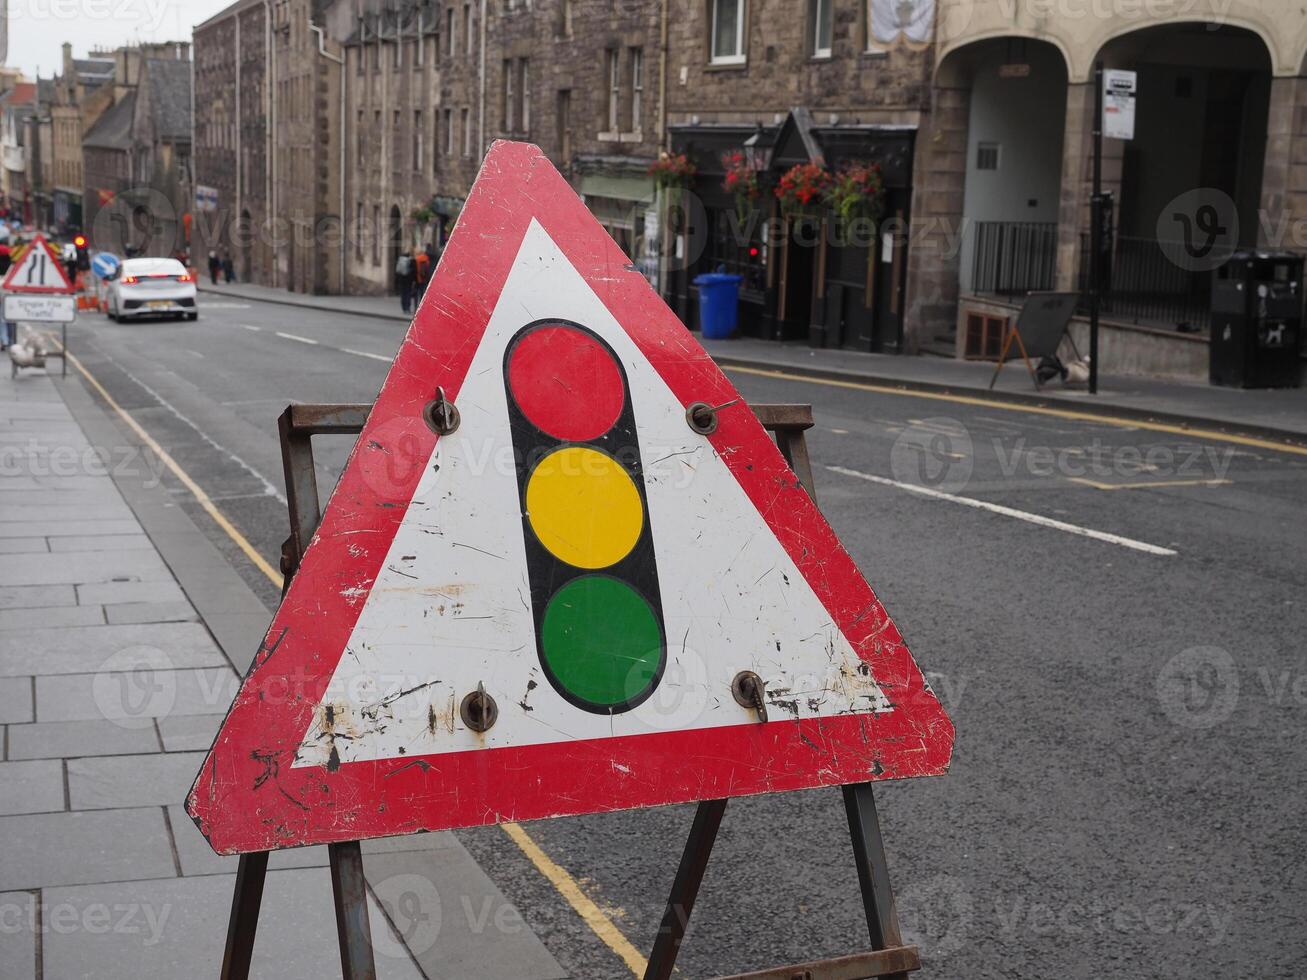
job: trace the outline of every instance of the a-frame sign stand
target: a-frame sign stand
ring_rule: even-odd
[[[725,980],[852,980],[882,977],[905,980],[909,972],[921,968],[917,947],[903,945],[871,783],[860,783],[841,787],[869,933],[870,951],[743,974]],[[287,587],[322,517],[311,440],[314,435],[358,435],[372,406],[364,404],[290,405],[279,420],[291,531],[283,547],[281,564]],[[699,802],[648,965],[644,980],[670,980],[728,801],[722,799]],[[376,980],[360,843],[352,841],[328,844],[343,980]],[[222,970],[222,980],[247,980],[250,968],[269,855],[269,851],[241,854],[236,880]],[[780,451],[809,495],[816,501],[815,486],[804,434],[813,425],[810,405],[754,405],[753,410],[762,426],[773,435]]]

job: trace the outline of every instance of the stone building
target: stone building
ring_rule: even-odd
[[[259,0],[240,0],[196,28],[195,176],[197,192],[197,254],[231,253],[238,279],[304,292],[333,293],[342,291],[344,225],[341,206],[341,79],[343,56],[332,19],[339,4],[323,0],[290,0],[272,5]]]
[[[1281,0],[1108,5],[1091,17],[1085,8],[1051,6],[1038,17],[1034,8],[991,0],[941,0],[932,60],[932,111],[919,143],[924,149],[913,210],[919,228],[909,272],[910,311],[921,336],[955,339],[960,352],[972,354],[987,324],[1007,317],[1030,289],[1079,290],[1087,268],[1096,64],[1137,72],[1135,138],[1103,140],[1103,187],[1111,196],[1107,259],[1109,273],[1100,361],[1102,370],[1206,378],[1207,312],[1213,264],[1190,262],[1181,253],[1199,209],[1211,206],[1224,250],[1241,245],[1307,251],[1307,174],[1300,165],[1307,142],[1307,89],[1301,77],[1307,57],[1307,11]],[[1074,321],[1073,332],[1084,350],[1084,325]]]
[[[267,86],[270,25],[267,5],[260,0],[242,0],[197,26],[194,33],[194,175],[197,197],[194,219],[194,256],[201,265],[209,252],[231,254],[238,280],[271,283],[272,253],[269,236],[260,233],[269,219],[270,176],[267,120],[270,94]]]

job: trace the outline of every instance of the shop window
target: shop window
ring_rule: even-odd
[[[982,171],[995,171],[999,169],[1000,143],[981,141],[977,144],[976,159],[976,169]]]

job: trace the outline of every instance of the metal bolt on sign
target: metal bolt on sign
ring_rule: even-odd
[[[461,421],[461,416],[456,406],[446,398],[443,386],[437,388],[437,397],[425,406],[422,412],[424,420],[430,429],[437,435],[449,435],[457,430]]]
[[[686,412],[686,419],[691,429],[702,435],[710,435],[716,431],[719,423],[717,413],[740,402],[739,398],[716,406],[712,406],[704,402],[695,402],[688,406]]]
[[[479,683],[477,690],[466,695],[460,704],[460,715],[463,722],[470,730],[479,733],[487,732],[495,723],[499,713],[497,705],[493,697],[486,693],[483,683]]]

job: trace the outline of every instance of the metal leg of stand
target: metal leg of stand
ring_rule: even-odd
[[[343,980],[376,980],[376,970],[373,953],[367,904],[367,885],[364,877],[360,844],[356,841],[329,845],[330,862]]]
[[[726,806],[727,800],[710,800],[699,803],[670,894],[659,931],[643,980],[668,980],[671,976],[688,924]]]
[[[872,949],[881,950],[902,945],[900,929],[871,783],[846,785],[842,789]],[[889,974],[890,980],[907,980],[908,972]]]
[[[248,980],[269,855],[267,851],[240,855],[220,980]]]

